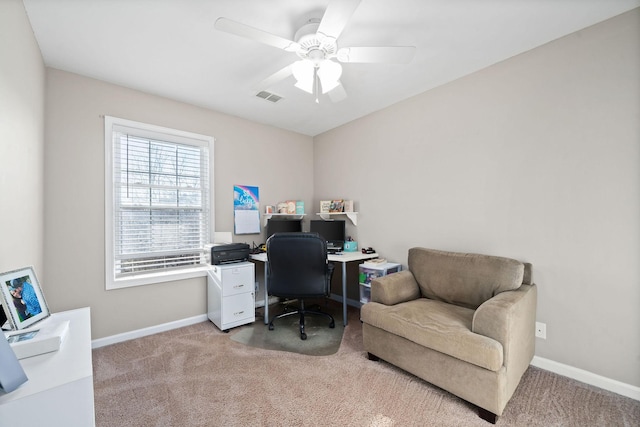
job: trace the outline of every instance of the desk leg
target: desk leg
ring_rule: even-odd
[[[268,283],[267,276],[267,262],[265,262],[264,265],[264,296],[265,300],[264,305],[264,323],[266,326],[269,322],[269,299],[267,287],[267,281]]]
[[[342,286],[343,308],[343,323],[345,327],[348,323],[347,318],[347,271],[346,267],[347,263],[345,262],[341,262],[342,266]]]

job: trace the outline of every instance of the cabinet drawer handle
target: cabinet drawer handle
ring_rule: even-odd
[[[235,285],[234,288],[240,288],[244,287],[244,284],[238,284],[240,285]]]
[[[237,312],[234,313],[234,316],[242,315],[244,313],[244,309],[243,311]]]

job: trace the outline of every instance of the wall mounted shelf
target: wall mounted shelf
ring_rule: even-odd
[[[346,215],[351,221],[353,225],[357,226],[357,218],[358,212],[324,212],[322,213],[317,213],[317,215],[321,217],[324,220],[333,220],[332,216]]]

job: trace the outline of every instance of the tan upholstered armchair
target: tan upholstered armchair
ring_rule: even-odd
[[[382,359],[411,373],[478,406],[480,417],[494,423],[502,413],[534,355],[537,289],[532,280],[531,265],[511,259],[485,255],[448,252],[419,248],[411,248],[408,257],[408,270],[382,277],[372,281],[371,301],[363,306],[361,312],[364,346],[371,360]]]

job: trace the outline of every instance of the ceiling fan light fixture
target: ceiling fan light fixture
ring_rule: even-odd
[[[300,60],[293,63],[291,67],[293,76],[296,80],[295,86],[302,90],[311,94],[313,94],[313,86],[315,74],[315,69],[314,65],[311,61],[305,60]]]
[[[319,65],[317,73],[319,79],[322,87],[322,94],[326,93],[332,90],[337,87],[340,83],[339,79],[340,79],[342,73],[342,69],[341,65],[333,61],[329,60],[323,60]]]

